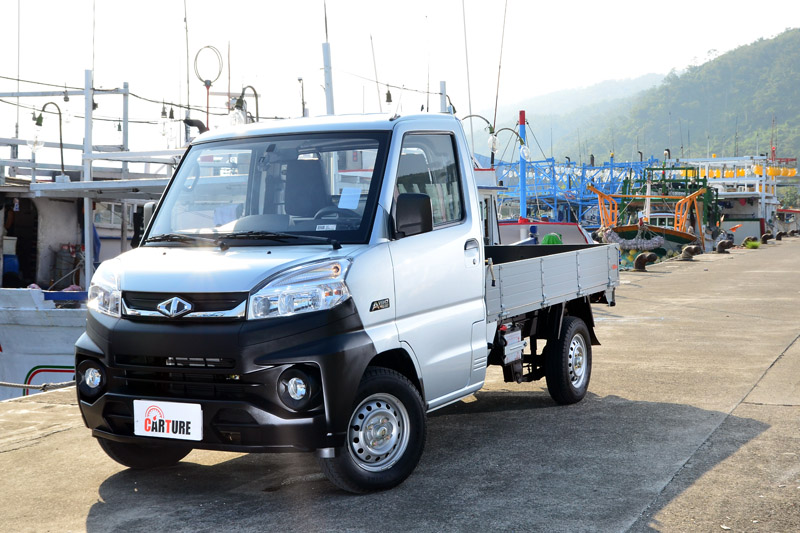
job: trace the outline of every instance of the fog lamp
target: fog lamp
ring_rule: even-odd
[[[304,380],[298,377],[293,377],[288,381],[287,386],[287,391],[290,397],[295,400],[301,400],[306,396],[307,392],[307,388],[306,384]]]
[[[87,386],[92,389],[96,388],[101,385],[102,379],[102,375],[99,369],[91,367],[85,371],[84,376],[84,381]]]
[[[282,403],[291,410],[298,411],[305,411],[313,409],[319,405],[322,399],[322,390],[319,370],[315,365],[307,364],[302,364],[287,368],[280,376],[278,380],[278,395]]]
[[[92,399],[97,397],[102,394],[106,386],[107,380],[105,369],[99,361],[92,359],[86,359],[79,363],[76,369],[76,382],[81,396]]]

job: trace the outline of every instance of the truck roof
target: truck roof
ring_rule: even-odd
[[[315,117],[284,119],[271,119],[267,121],[244,125],[228,126],[204,133],[196,138],[193,144],[237,138],[313,131],[318,132],[345,131],[390,131],[398,124],[410,121],[439,122],[444,127],[456,120],[454,115],[434,113],[426,113],[403,116],[394,116],[387,114],[364,114],[321,116]]]

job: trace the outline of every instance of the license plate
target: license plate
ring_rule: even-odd
[[[198,404],[194,404],[158,401],[134,400],[134,434],[140,436],[197,441],[202,440],[202,407]]]

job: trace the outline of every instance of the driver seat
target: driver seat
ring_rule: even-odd
[[[285,210],[287,214],[300,217],[311,218],[322,208],[332,204],[327,189],[320,160],[294,160],[287,163],[285,197]]]

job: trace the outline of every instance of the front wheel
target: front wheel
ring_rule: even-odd
[[[579,317],[565,317],[562,322],[561,335],[557,340],[550,340],[544,348],[545,364],[545,376],[549,394],[558,404],[570,404],[579,402],[586,394],[591,374],[592,360],[590,335],[587,326]]]
[[[118,463],[133,469],[146,469],[171,466],[177,463],[191,452],[191,448],[157,445],[147,446],[136,444],[118,442],[102,438],[97,439],[100,446],[107,455]]]
[[[363,493],[387,489],[397,486],[409,476],[419,462],[426,438],[426,415],[423,402],[418,390],[407,378],[395,371],[383,368],[369,368],[361,380],[348,427],[345,445],[337,450],[336,457],[319,459],[321,468],[330,481],[339,488],[354,493]]]

